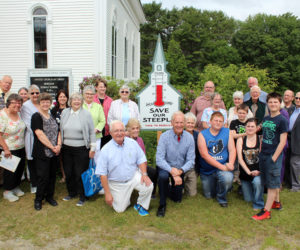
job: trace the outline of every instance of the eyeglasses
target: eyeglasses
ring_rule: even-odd
[[[127,94],[130,92],[128,91],[121,91],[122,94],[126,93]]]
[[[39,92],[31,92],[31,95],[39,95]]]
[[[295,97],[296,100],[300,99],[300,97]]]

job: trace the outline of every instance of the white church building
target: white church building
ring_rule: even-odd
[[[11,75],[13,79],[12,91],[16,91],[21,87],[28,87],[31,83],[39,84],[44,88],[67,88],[70,93],[79,89],[78,85],[84,77],[100,73],[104,76],[110,76],[127,81],[137,80],[140,76],[140,25],[146,22],[140,0],[9,0],[0,0],[0,76]]]

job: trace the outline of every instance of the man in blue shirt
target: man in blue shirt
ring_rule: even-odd
[[[166,200],[168,195],[174,202],[181,202],[182,198],[183,183],[184,173],[191,169],[194,165],[195,155],[195,145],[193,136],[189,133],[183,130],[185,119],[184,115],[181,111],[177,111],[172,116],[171,122],[173,129],[164,132],[161,136],[157,147],[156,158],[156,163],[158,171],[158,182],[160,198],[160,205],[157,212],[157,217],[164,217],[166,209]],[[169,187],[169,180],[170,176],[172,185]]]
[[[139,195],[137,202],[134,206],[134,209],[138,211],[141,216],[145,216],[149,214],[147,210],[148,210],[150,203],[153,185],[147,174],[147,160],[144,153],[136,141],[125,136],[125,129],[124,124],[120,121],[112,121],[110,124],[110,132],[112,136],[112,140],[105,145],[102,149],[99,156],[95,173],[101,175],[101,181],[105,194],[105,200],[108,205],[113,207],[116,212],[120,213],[125,211],[130,204],[130,198],[134,189],[138,191]]]
[[[199,133],[198,140],[198,146],[200,154],[200,176],[202,184],[204,196],[208,199],[216,197],[221,207],[228,207],[226,195],[228,191],[232,186],[234,165],[236,154],[233,137],[228,128],[223,127],[224,118],[221,112],[214,112],[210,118],[211,127]]]

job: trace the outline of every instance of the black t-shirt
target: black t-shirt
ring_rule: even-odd
[[[31,120],[31,128],[33,132],[34,138],[33,149],[32,153],[32,157],[35,158],[43,159],[47,158],[45,151],[45,147],[46,148],[43,143],[39,140],[35,133],[35,130],[41,130],[45,133],[43,121],[43,118],[42,118],[40,113],[38,112],[37,112],[33,114]],[[54,131],[57,136],[58,133],[58,126],[54,128],[57,130],[57,131]],[[52,116],[53,121],[54,123],[54,117]],[[57,138],[56,136],[56,140],[57,142]]]
[[[230,124],[230,130],[235,130],[237,134],[241,134],[246,132],[245,129],[245,124],[247,123],[243,122],[242,122],[237,119],[235,120],[233,120]]]
[[[250,171],[258,170],[259,172],[259,150],[260,144],[258,134],[256,137],[256,145],[253,147],[247,147],[247,139],[246,135],[243,139],[242,153],[243,159]],[[240,176],[239,176],[241,180],[250,181],[254,180],[252,179],[254,178],[246,173],[246,172],[240,164],[239,168],[240,170]]]
[[[236,134],[241,134],[246,132],[245,129],[245,122],[242,122],[237,119],[232,121],[231,120],[230,126],[230,130],[235,130],[236,132]],[[236,145],[237,140],[238,139],[234,139]]]
[[[272,154],[275,152],[278,145],[280,141],[280,135],[283,133],[288,132],[288,122],[286,118],[280,114],[274,117],[268,116],[267,116],[263,119],[262,126],[262,132],[263,136],[262,141],[262,145],[261,152],[267,154]]]

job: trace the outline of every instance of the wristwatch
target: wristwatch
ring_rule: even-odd
[[[147,172],[143,172],[145,173],[142,173],[142,176],[148,176]]]

